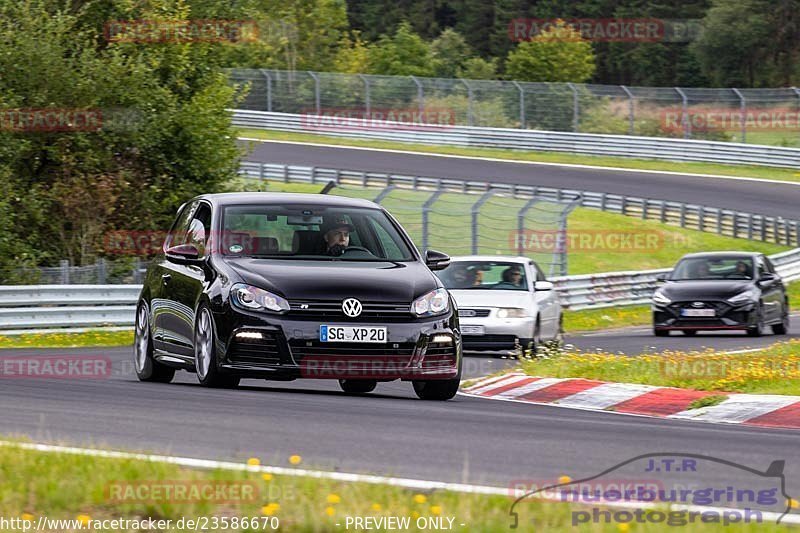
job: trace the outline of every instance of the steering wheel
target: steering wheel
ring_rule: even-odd
[[[347,255],[352,252],[366,254],[370,257],[375,257],[373,253],[367,249],[363,247],[359,246],[348,246],[342,253],[339,257],[343,257]]]

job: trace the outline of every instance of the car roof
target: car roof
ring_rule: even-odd
[[[712,257],[729,257],[733,256],[752,257],[762,256],[763,254],[759,252],[745,251],[715,251],[711,252],[700,252],[692,253],[684,255],[682,259],[685,258]]]
[[[530,258],[522,256],[513,256],[491,255],[470,255],[466,256],[455,256],[451,257],[451,262],[466,261],[489,261],[525,263],[532,261]]]
[[[379,205],[367,200],[326,194],[263,192],[235,192],[229,193],[203,194],[191,200],[201,199],[206,200],[216,206],[247,204],[305,205],[309,204],[336,207],[353,207],[382,209]]]

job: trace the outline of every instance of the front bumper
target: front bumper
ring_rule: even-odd
[[[370,318],[363,320],[334,317],[322,319],[246,312],[229,307],[216,316],[218,365],[221,371],[245,377],[276,379],[308,378],[317,379],[369,379],[381,381],[409,380],[453,379],[459,376],[461,364],[462,346],[457,320],[452,313],[434,318],[399,320],[395,318],[384,320]],[[381,344],[320,342],[320,328],[321,324],[355,326],[382,326],[387,328],[387,342]],[[247,333],[247,337],[259,334],[261,338],[242,338],[239,333]],[[442,342],[445,336],[450,342]]]
[[[532,317],[520,318],[495,318],[494,312],[487,317],[459,317],[460,325],[463,335],[464,350],[471,351],[490,351],[513,350],[519,347],[523,341],[532,338],[536,320]],[[482,334],[470,334],[471,327],[481,328]]]
[[[651,308],[653,313],[653,325],[656,330],[745,330],[756,325],[758,320],[758,310],[755,302],[749,302],[739,305],[733,305],[723,300],[714,300],[712,301],[704,301],[702,307],[694,306],[695,301],[689,302],[673,302],[668,305],[660,305],[652,304]],[[714,317],[689,317],[681,315],[683,309],[714,309]]]

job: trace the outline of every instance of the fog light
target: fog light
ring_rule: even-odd
[[[260,332],[252,331],[243,331],[236,334],[236,339],[250,339],[255,340],[264,338]]]
[[[431,342],[434,343],[443,343],[452,344],[452,337],[449,335],[434,335]]]

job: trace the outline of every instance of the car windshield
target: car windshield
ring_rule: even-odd
[[[523,264],[514,262],[490,261],[453,261],[446,269],[435,272],[447,289],[509,290],[528,291],[528,285]]]
[[[240,205],[225,207],[223,211],[222,232],[219,246],[223,255],[283,259],[378,261],[413,261],[414,256],[398,230],[386,214],[378,209],[305,205],[301,207],[269,205]]]
[[[753,261],[751,257],[699,257],[683,259],[678,264],[669,278],[674,281],[689,280],[714,280],[737,279],[753,279]]]

